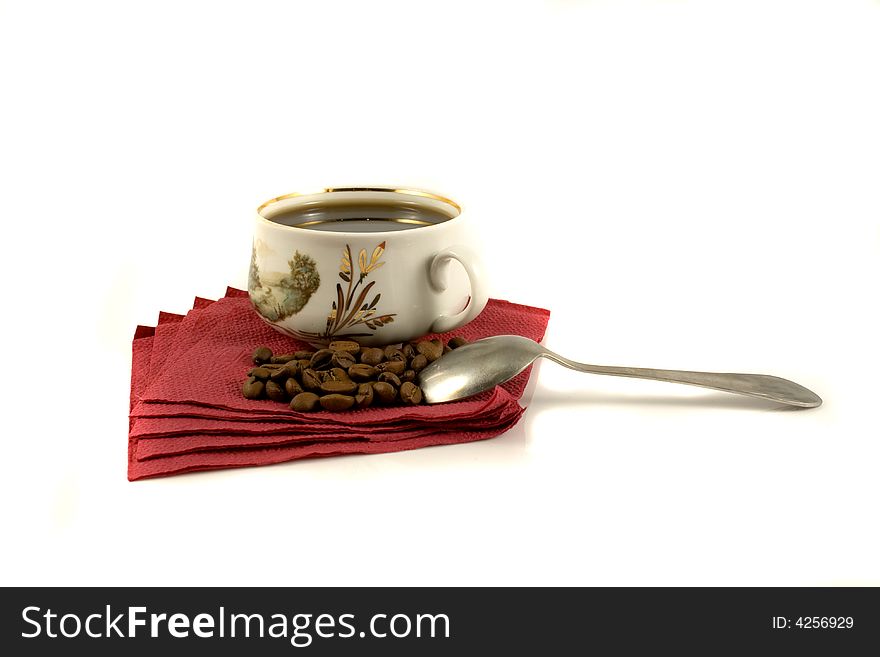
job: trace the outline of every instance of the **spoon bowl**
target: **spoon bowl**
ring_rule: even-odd
[[[446,354],[423,369],[419,375],[419,383],[425,400],[429,403],[435,403],[460,399],[472,396],[508,381],[524,370],[542,354],[543,348],[537,343],[521,336],[505,335],[486,338],[463,345]]]

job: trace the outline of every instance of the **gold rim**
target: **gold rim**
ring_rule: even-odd
[[[283,195],[272,199],[264,203],[258,207],[258,213],[262,215],[262,211],[269,206],[280,201],[292,198],[321,194],[328,194],[338,192],[388,192],[405,195],[427,198],[435,200],[451,205],[461,214],[461,208],[457,203],[450,199],[430,192],[419,190],[396,188],[370,187],[331,187],[312,192],[295,192]],[[434,225],[429,222],[425,222],[429,225]],[[401,220],[405,222],[409,220]],[[298,224],[302,226],[306,224]]]

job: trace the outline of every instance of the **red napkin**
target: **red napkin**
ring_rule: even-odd
[[[257,318],[244,291],[229,289],[225,298],[215,302],[198,298],[185,317],[161,312],[157,328],[138,327],[133,344],[129,447],[129,480],[200,470],[267,464],[308,457],[356,453],[378,453],[486,439],[504,432],[516,423],[524,410],[518,403],[528,380],[528,371],[492,391],[463,401],[412,407],[377,407],[340,413],[324,411],[304,414],[267,400],[245,400],[239,386],[251,365],[250,356],[256,345],[267,345],[278,354],[304,349],[309,346],[279,333]],[[549,311],[492,299],[477,318],[454,333],[470,340],[497,334],[518,334],[541,341],[549,318]],[[452,334],[437,336],[447,340]]]

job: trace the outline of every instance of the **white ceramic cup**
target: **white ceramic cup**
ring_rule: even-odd
[[[290,194],[265,202],[257,211],[248,289],[255,311],[277,330],[319,346],[334,340],[353,339],[364,345],[393,344],[461,327],[479,314],[487,303],[486,283],[469,219],[457,203],[436,194],[415,189],[372,188],[327,188],[316,193]],[[456,260],[462,267],[450,267]]]

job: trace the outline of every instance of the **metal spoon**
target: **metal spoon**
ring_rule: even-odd
[[[517,375],[538,358],[542,356],[574,370],[588,373],[650,379],[698,386],[762,398],[794,406],[807,408],[818,407],[823,402],[818,395],[794,382],[774,376],[756,374],[716,373],[589,365],[567,359],[524,337],[513,335],[502,335],[483,339],[461,346],[425,367],[419,374],[419,383],[426,401],[432,403],[450,401],[471,396],[505,382]]]

